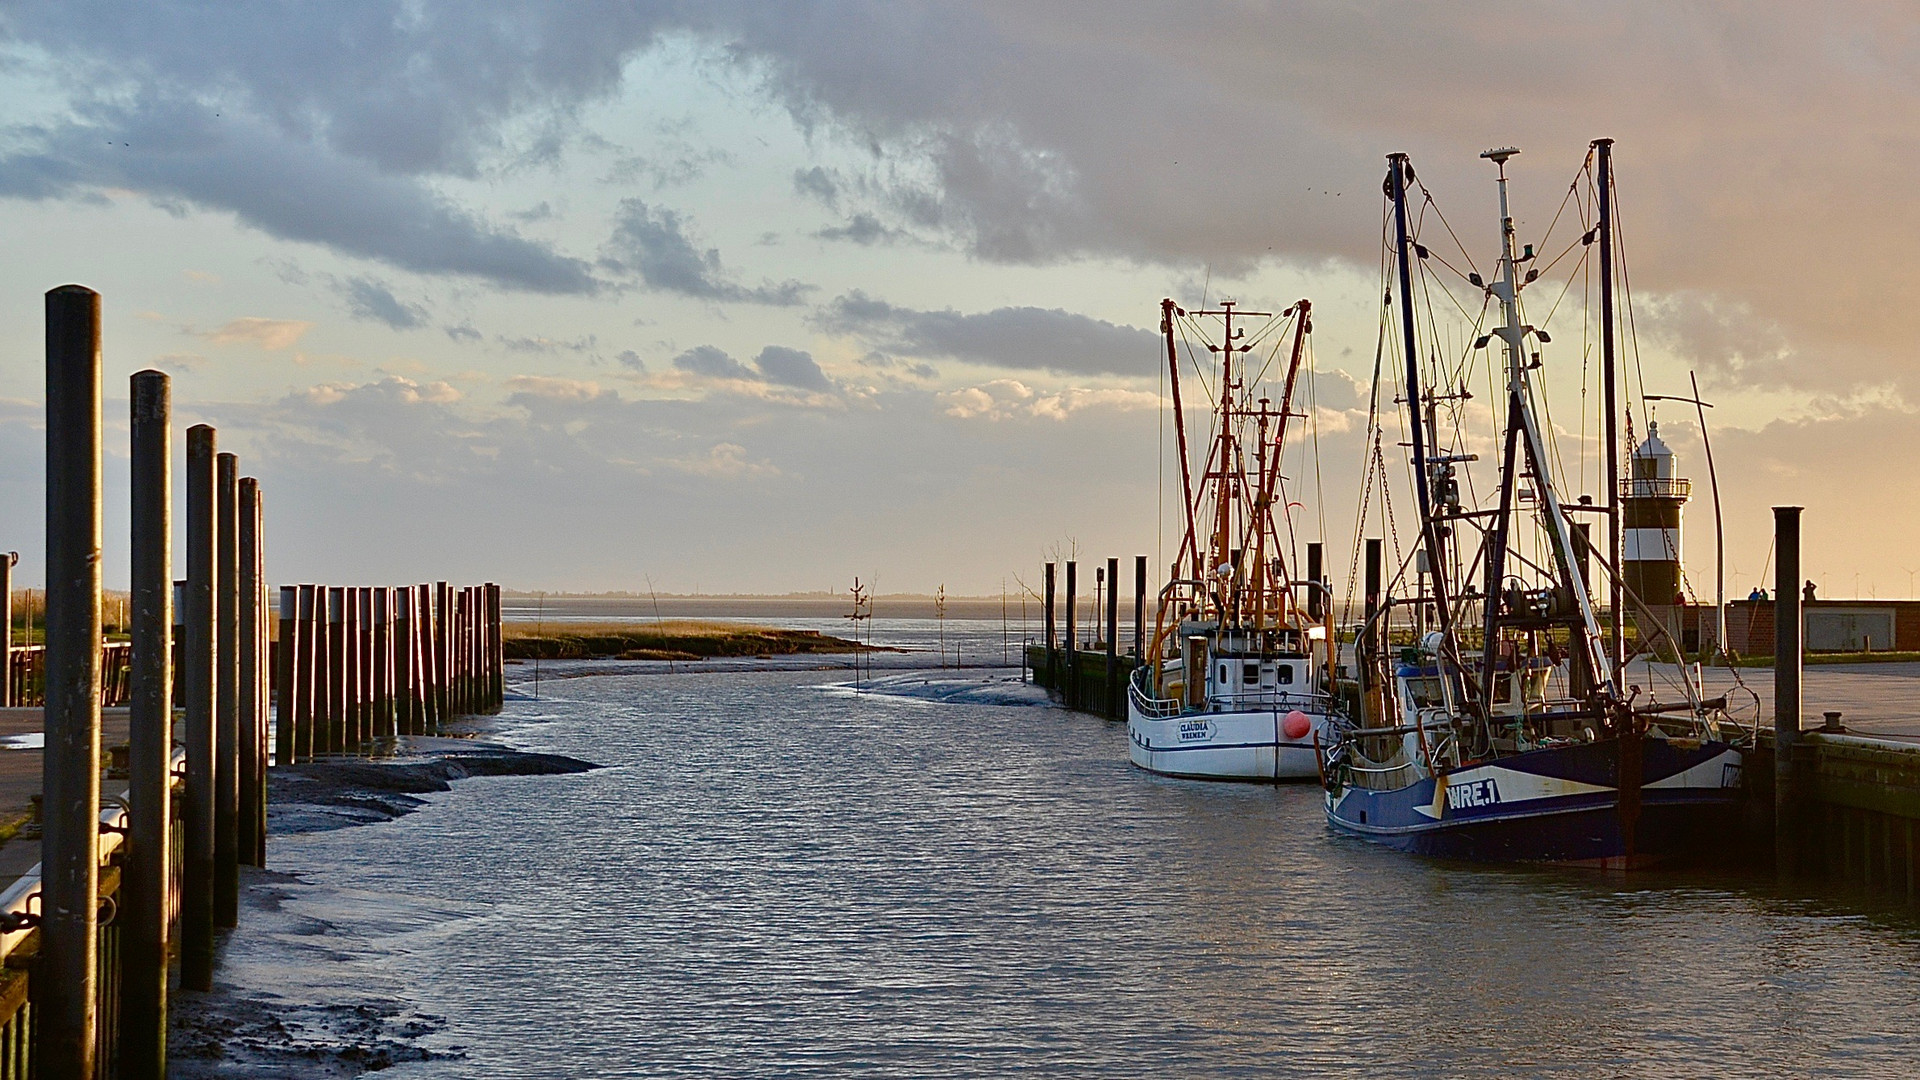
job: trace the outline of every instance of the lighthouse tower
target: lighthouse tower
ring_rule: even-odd
[[[1650,422],[1646,441],[1631,453],[1630,478],[1622,481],[1623,539],[1622,566],[1624,586],[1657,612],[1681,603],[1682,509],[1690,495],[1691,481],[1676,476],[1673,452],[1657,437],[1657,422]]]

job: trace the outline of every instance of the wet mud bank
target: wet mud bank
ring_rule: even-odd
[[[224,932],[212,993],[172,992],[170,1077],[353,1077],[407,1063],[463,1056],[460,1046],[424,1047],[420,1039],[445,1027],[442,1018],[416,1010],[409,998],[403,942],[412,934],[430,934],[458,920],[483,916],[485,905],[372,892],[308,881],[298,874],[242,867],[240,927]],[[283,837],[390,821],[424,806],[428,797],[468,777],[545,776],[587,772],[598,765],[559,755],[520,752],[496,744],[449,739],[409,747],[407,755],[393,759],[321,761],[274,769],[269,783],[269,834]]]

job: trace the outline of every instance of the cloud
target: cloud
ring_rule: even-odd
[[[894,242],[911,237],[904,231],[884,225],[873,214],[862,212],[854,215],[843,225],[826,228],[816,231],[813,235],[820,239],[851,242],[863,246]]]
[[[831,391],[834,386],[808,352],[785,347],[770,345],[763,348],[755,359],[755,365],[766,381],[808,390]]]
[[[780,470],[770,462],[749,460],[745,447],[732,443],[718,443],[705,454],[669,459],[666,464],[681,471],[704,477],[730,480],[767,478],[780,475]]]
[[[639,198],[622,199],[613,234],[605,246],[601,265],[614,272],[638,276],[649,288],[707,300],[785,306],[798,305],[812,288],[797,281],[764,284],[750,288],[733,281],[723,267],[717,248],[699,249],[688,234],[688,224],[681,214],[669,208],[651,207]]]
[[[456,342],[476,342],[483,339],[483,334],[469,323],[464,323],[457,325],[450,325],[443,328],[449,338]]]
[[[296,344],[315,324],[309,321],[247,317],[232,320],[213,330],[195,333],[217,344],[250,344],[268,351],[284,350]]]
[[[960,419],[982,419],[1001,421],[1023,416],[1064,422],[1074,414],[1086,410],[1131,411],[1159,409],[1161,402],[1155,393],[1117,388],[1074,388],[1042,393],[1018,380],[1000,379],[973,387],[963,388],[938,395],[946,404],[945,414]]]
[[[335,289],[347,302],[350,313],[356,318],[383,323],[396,330],[414,329],[425,325],[428,313],[423,305],[398,300],[384,283],[368,277],[353,277],[335,284]]]
[[[798,194],[816,199],[829,207],[837,207],[840,185],[832,172],[819,166],[796,170],[793,175],[793,189]]]
[[[983,365],[1074,374],[1145,375],[1157,370],[1160,339],[1151,332],[1057,309],[1008,307],[977,314],[963,314],[952,309],[928,311],[898,307],[857,290],[837,298],[813,320],[829,332],[861,337],[883,351],[920,357],[950,358]]]
[[[689,373],[710,378],[751,380],[758,377],[756,372],[717,347],[709,345],[702,345],[688,349],[675,357],[672,362],[675,368]]]
[[[634,371],[643,372],[647,370],[645,362],[635,350],[622,350],[616,358],[622,366]]]
[[[234,214],[241,222],[282,240],[314,243],[418,273],[468,275],[506,289],[539,293],[593,293],[601,287],[583,262],[489,224],[415,180],[385,173],[373,162],[341,155],[260,122],[216,114],[204,105],[162,99],[133,106],[91,108],[85,120],[26,133],[0,161],[0,196],[37,199],[73,197],[106,189],[131,189],[165,205],[170,201]]]
[[[538,336],[502,336],[497,339],[501,345],[509,351],[523,353],[552,353],[569,352],[578,354],[592,351],[597,346],[597,336],[587,335],[570,340],[561,340]]]

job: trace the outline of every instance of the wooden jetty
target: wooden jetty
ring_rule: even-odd
[[[262,490],[206,424],[187,430],[185,579],[174,580],[171,385],[162,371],[131,376],[131,641],[106,642],[101,621],[101,297],[73,284],[46,294],[47,503],[44,644],[13,642],[11,552],[0,560],[0,736],[43,733],[44,748],[0,752],[0,808],[0,1080],[46,1077],[160,1078],[166,1074],[167,994],[174,965],[182,988],[211,990],[217,931],[238,923],[239,866],[265,864],[269,767],[322,755],[387,752],[398,737],[435,733],[457,716],[498,711],[505,695],[499,586],[281,587],[277,612],[268,609]],[[30,796],[40,803],[38,843],[20,835]]]

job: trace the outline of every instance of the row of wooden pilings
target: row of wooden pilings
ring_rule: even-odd
[[[279,597],[279,633],[275,651],[275,692],[278,715],[289,719],[276,729],[277,760],[294,763],[327,754],[360,753],[400,736],[438,734],[451,717],[497,712],[505,697],[500,587],[492,583],[456,589],[440,582],[397,587],[281,586]]]
[[[102,800],[102,458],[100,296],[71,284],[46,294],[46,565],[42,865],[0,893],[0,1079],[121,1077],[158,1080],[166,1075],[170,961],[177,951],[181,988],[212,989],[216,929],[238,925],[240,865],[265,865],[267,766],[350,746],[345,739],[432,729],[447,717],[498,708],[502,695],[498,588],[363,590],[282,589],[279,650],[265,582],[262,492],[206,424],[187,429],[185,580],[174,581],[171,385],[165,372],[143,371],[131,376],[131,548],[128,790],[125,799]],[[371,644],[345,634],[347,611],[363,601]],[[301,601],[330,614],[339,595],[340,625],[301,619]],[[348,694],[347,672],[366,671],[365,689]],[[349,639],[361,666],[348,666]]]

